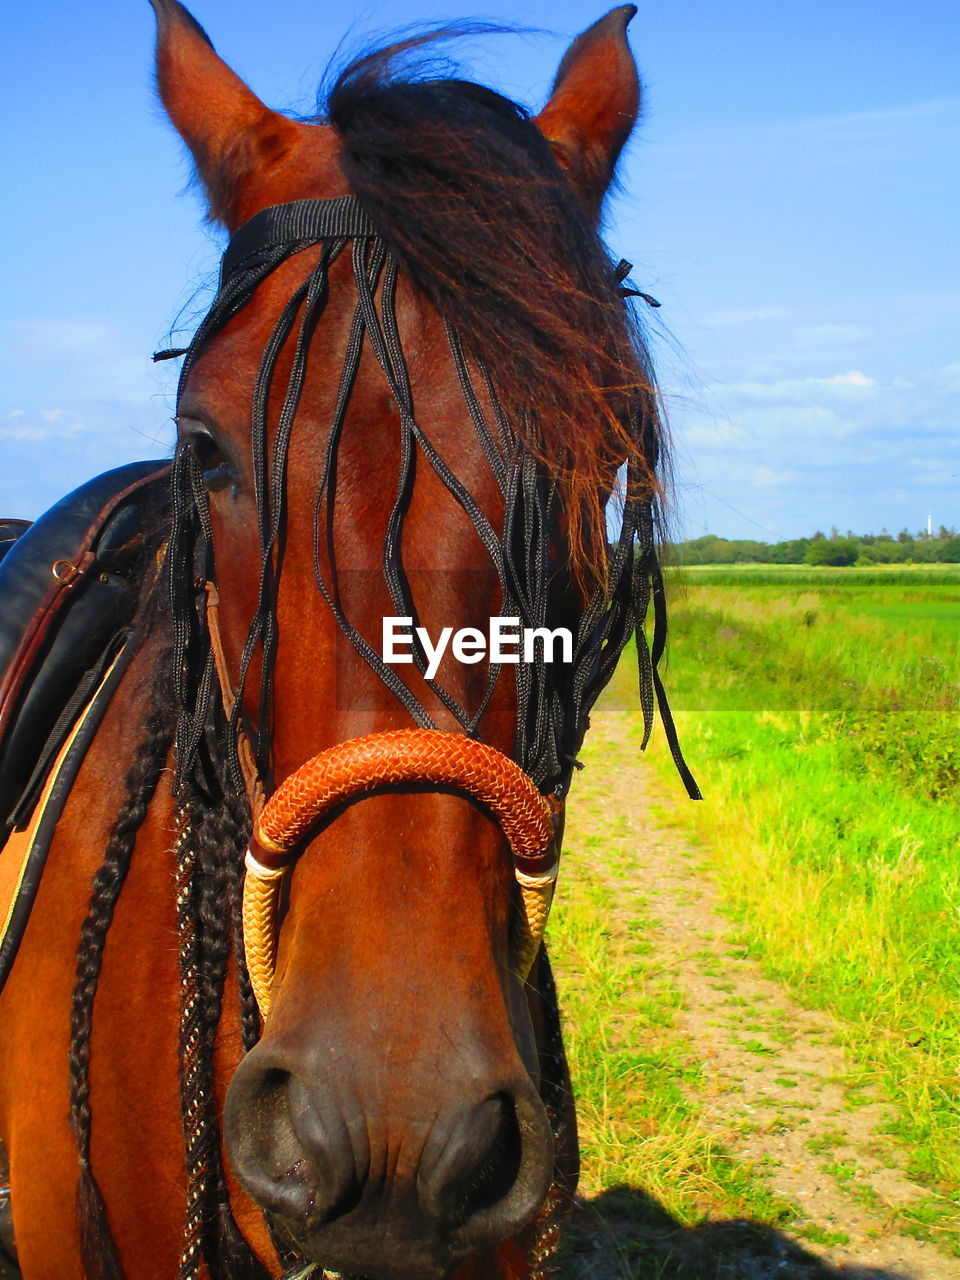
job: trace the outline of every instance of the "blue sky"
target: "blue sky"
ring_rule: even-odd
[[[956,248],[960,185],[960,7],[937,0],[809,0],[643,3],[630,35],[646,85],[645,118],[632,140],[607,217],[607,241],[635,264],[634,278],[664,303],[656,356],[677,442],[678,522],[686,536],[793,537],[832,525],[862,531],[960,523],[960,257]],[[134,458],[162,455],[169,446],[174,370],[149,361],[214,268],[221,243],[203,223],[182,148],[161,114],[152,87],[153,16],[146,0],[99,0],[95,6],[52,1],[13,6],[4,20],[6,55],[0,95],[5,127],[5,198],[0,205],[0,514],[32,516],[89,475]],[[475,16],[540,28],[538,35],[481,37],[460,50],[469,73],[537,109],[569,39],[604,11],[573,0],[508,5],[505,0],[323,5],[277,0],[269,22],[263,0],[195,0],[193,11],[228,61],[272,107],[305,111],[334,49],[413,22]]]

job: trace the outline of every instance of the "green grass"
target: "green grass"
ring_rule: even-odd
[[[957,874],[960,780],[960,569],[821,570],[760,568],[687,570],[672,592],[669,688],[687,757],[707,797],[702,805],[677,804],[669,818],[696,834],[751,953],[807,1002],[830,1009],[842,1019],[868,1085],[881,1085],[897,1104],[896,1132],[914,1151],[911,1175],[955,1198],[960,1190],[960,1024],[956,1011],[960,992],[960,878]],[[680,790],[662,743],[653,759],[670,787]],[[612,696],[631,696],[625,683]]]
[[[752,585],[792,585],[823,586],[834,585],[845,589],[857,586],[880,586],[886,589],[896,586],[937,585],[960,586],[960,565],[935,565],[909,566],[899,565],[837,568],[828,566],[749,564],[722,565],[691,565],[669,570],[671,578],[741,588],[748,583]]]

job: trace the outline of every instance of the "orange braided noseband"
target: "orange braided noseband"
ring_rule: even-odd
[[[495,815],[511,847],[525,915],[515,942],[515,968],[525,979],[538,949],[549,910],[558,867],[552,806],[518,765],[491,746],[460,735],[433,730],[411,729],[378,733],[347,741],[318,754],[290,775],[271,796],[255,819],[254,836],[247,858],[243,906],[244,947],[253,988],[263,1016],[267,1015],[274,975],[276,948],[276,909],[284,869],[295,859],[295,848],[314,825],[338,803],[385,786],[420,783],[454,787],[476,798]]]

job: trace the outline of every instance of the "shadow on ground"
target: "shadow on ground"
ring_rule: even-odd
[[[557,1280],[910,1280],[908,1272],[853,1263],[836,1266],[823,1261],[773,1227],[744,1220],[713,1221],[689,1228],[672,1217],[658,1202],[638,1189],[624,1186],[607,1191],[589,1201],[579,1200],[565,1223],[556,1269]]]

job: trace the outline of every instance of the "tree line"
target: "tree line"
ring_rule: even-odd
[[[828,534],[818,530],[810,537],[770,543],[746,539],[726,539],[711,534],[672,544],[667,552],[670,562],[691,565],[746,563],[794,564],[837,566],[901,563],[960,563],[960,539],[955,528],[941,526],[934,535],[923,528],[915,534],[904,528],[894,536],[884,529],[878,534],[859,535],[849,531],[842,535],[834,526]]]

